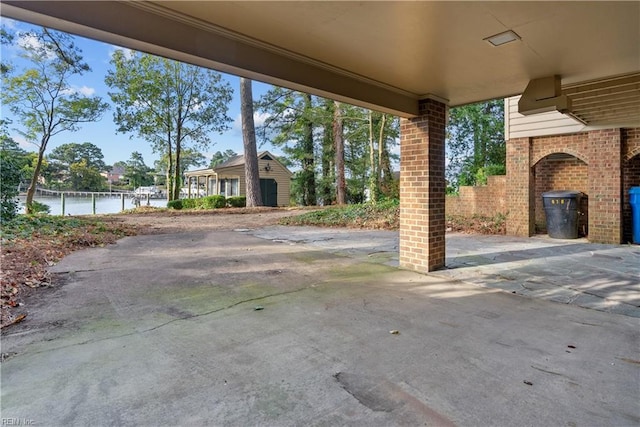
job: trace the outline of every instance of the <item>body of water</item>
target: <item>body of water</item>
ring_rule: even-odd
[[[93,212],[92,197],[65,197],[65,215],[91,215]],[[96,214],[105,214],[121,212],[122,204],[120,197],[96,197]],[[62,214],[60,197],[35,197],[35,200],[50,207],[50,215],[60,215]],[[149,202],[150,206],[161,207],[166,207],[167,203],[166,199],[151,199]],[[131,209],[135,207],[134,203],[130,197],[125,197],[124,204],[124,209]],[[19,197],[19,212],[24,212],[24,207],[25,197]],[[146,198],[142,197],[141,206],[147,206]]]

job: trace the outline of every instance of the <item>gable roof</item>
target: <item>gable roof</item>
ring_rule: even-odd
[[[217,171],[231,167],[234,167],[244,165],[245,163],[244,155],[237,155],[222,163],[213,168],[213,171]],[[276,162],[282,166],[288,173],[292,174],[278,159],[278,158],[268,151],[262,151],[257,154],[258,159],[267,160]]]
[[[243,165],[244,163],[244,155],[240,154],[242,155],[237,155],[232,157],[226,161],[217,165],[212,169],[216,170],[222,168],[224,168]]]

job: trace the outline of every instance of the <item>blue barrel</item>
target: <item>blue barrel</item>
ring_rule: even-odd
[[[631,187],[629,191],[630,198],[630,202],[632,214],[632,239],[635,244],[640,244],[640,187]]]

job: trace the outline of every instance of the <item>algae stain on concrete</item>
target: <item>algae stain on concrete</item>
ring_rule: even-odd
[[[323,251],[311,250],[306,250],[304,251],[300,251],[288,254],[293,260],[301,262],[307,264],[312,264],[319,261],[324,261],[336,259],[340,258],[342,256],[331,253]]]
[[[212,283],[207,284],[199,284],[191,286],[182,284],[166,289],[160,289],[155,292],[149,292],[145,294],[146,298],[157,301],[161,305],[165,305],[180,306],[184,310],[195,312],[212,308],[219,305],[220,301],[224,301],[233,295],[232,289]]]
[[[364,279],[374,277],[378,278],[381,275],[397,271],[397,269],[389,266],[371,263],[355,263],[342,267],[330,269],[330,273],[333,279],[349,280],[352,279]]]
[[[311,264],[317,261],[317,258],[313,255],[316,253],[312,252],[309,252],[305,251],[303,252],[298,252],[290,254],[290,257],[294,259],[296,261],[301,262],[307,264]]]

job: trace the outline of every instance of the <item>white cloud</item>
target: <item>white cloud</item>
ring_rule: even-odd
[[[83,87],[77,88],[77,91],[81,94],[85,96],[93,96],[91,95],[95,94],[95,90],[96,89],[85,86],[81,86]]]
[[[16,134],[18,135],[11,135],[11,138],[18,143],[19,147],[28,151],[34,151],[34,147],[37,147],[37,144],[35,144],[26,140],[22,135]]]
[[[264,113],[254,112],[254,127],[258,127],[264,125],[265,121],[270,117],[270,113]],[[232,128],[236,133],[240,134],[242,130],[242,118],[241,113],[238,113],[235,118],[233,123]]]
[[[15,20],[8,18],[4,17],[0,17],[0,25],[10,30],[16,30],[17,28],[17,23]]]
[[[25,48],[30,48],[39,49],[43,46],[40,40],[36,37],[31,34],[27,33],[20,33],[17,42],[20,47]]]
[[[135,51],[127,48],[123,48],[123,47],[113,45],[110,50],[109,53],[109,58],[111,59],[116,51],[121,51],[127,60],[132,59],[135,53]]]
[[[264,113],[254,112],[254,124],[256,127],[264,125],[265,121],[270,117],[270,113]]]
[[[16,36],[16,45],[20,48],[25,50],[29,49],[34,50],[45,50],[45,47],[41,41],[35,36],[30,33],[21,32],[17,32]],[[50,49],[46,51],[48,60],[54,60],[56,57],[56,53]]]
[[[68,95],[79,94],[86,97],[91,96],[95,93],[95,89],[90,87],[84,86],[80,87],[76,86],[72,86],[62,91],[61,92],[62,95]]]

